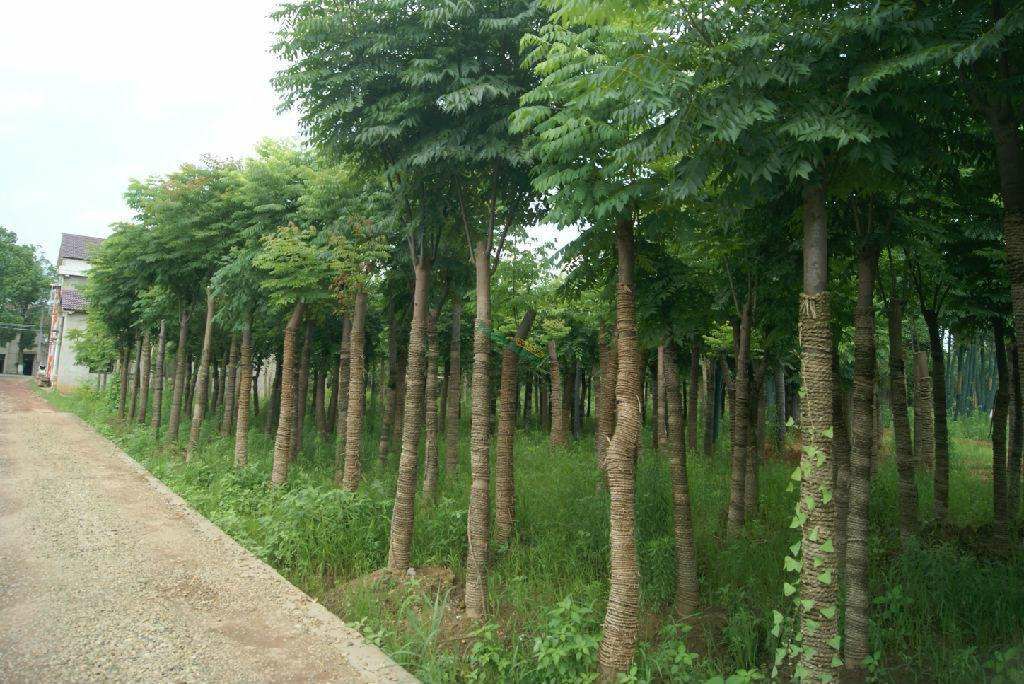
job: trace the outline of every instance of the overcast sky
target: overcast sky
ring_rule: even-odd
[[[296,116],[275,114],[278,99],[269,82],[280,65],[269,52],[276,24],[268,17],[277,0],[179,0],[170,4],[143,0],[98,0],[87,2],[60,0],[53,2],[6,2],[0,22],[0,224],[14,230],[21,241],[41,245],[50,260],[55,262],[61,231],[106,237],[110,223],[129,217],[121,196],[130,178],[164,173],[206,154],[235,157],[246,155],[260,138],[297,136]],[[554,233],[548,227],[530,231],[548,240]]]
[[[5,2],[0,27],[0,223],[16,231],[21,241],[41,244],[50,260],[55,260],[61,231],[106,237],[110,223],[128,216],[121,196],[130,178],[165,172],[202,155],[243,156],[261,136],[282,137],[296,135],[295,116],[274,114],[278,98],[268,82],[278,66],[269,52],[274,24],[267,16],[277,3],[273,0],[180,0],[170,3],[133,0],[101,0],[90,2],[59,0],[55,2]]]

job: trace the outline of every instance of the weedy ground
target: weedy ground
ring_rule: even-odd
[[[607,588],[608,546],[607,496],[599,486],[591,433],[567,448],[552,448],[541,431],[521,428],[516,439],[517,536],[507,547],[493,548],[493,569],[489,579],[489,623],[469,623],[460,612],[462,570],[466,549],[465,519],[469,486],[467,442],[461,443],[462,469],[444,476],[437,501],[417,501],[413,551],[417,576],[397,579],[377,571],[386,564],[395,467],[378,467],[374,429],[364,436],[365,483],[355,495],[332,486],[334,447],[307,427],[303,451],[293,463],[288,485],[276,491],[267,489],[273,438],[254,429],[250,438],[250,465],[234,470],[232,440],[217,436],[213,419],[205,427],[205,444],[190,464],[181,462],[176,446],[155,442],[149,429],[116,421],[112,393],[83,390],[67,396],[47,392],[48,399],[92,424],[234,538],[347,621],[424,681],[568,682],[592,680]],[[898,486],[889,443],[872,486],[869,552],[872,596],[870,678],[876,681],[1024,682],[1024,554],[1020,550],[1020,529],[1014,529],[1016,551],[1007,556],[991,546],[991,451],[982,415],[951,422],[953,438],[950,492],[951,525],[942,530],[929,522],[932,499],[929,473],[920,473],[919,487],[922,528],[920,541],[903,550],[898,537]],[[789,528],[795,494],[787,489],[795,456],[769,459],[762,470],[759,517],[737,539],[725,539],[724,524],[728,479],[727,438],[720,441],[712,458],[689,454],[689,471],[700,587],[706,610],[687,625],[671,618],[674,566],[670,483],[666,458],[650,449],[648,435],[638,465],[637,535],[642,579],[642,628],[638,659],[627,681],[754,681],[767,677],[777,644],[770,633],[773,609],[783,610],[783,557],[799,533]],[[371,413],[367,425],[380,424]]]

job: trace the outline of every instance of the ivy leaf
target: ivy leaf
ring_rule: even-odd
[[[827,642],[830,647],[837,651],[839,651],[841,647],[841,639],[838,634],[834,636]]]
[[[830,585],[832,582],[832,574],[830,569],[822,572],[818,574],[817,578],[819,582],[825,585]]]
[[[834,553],[835,551],[833,543],[831,538],[829,538],[820,546],[819,551],[826,553]]]
[[[784,595],[788,597],[792,595],[796,592],[795,586],[785,581],[783,587]]]
[[[821,609],[821,613],[825,618],[830,619],[834,618],[836,611],[836,605],[831,605]]]

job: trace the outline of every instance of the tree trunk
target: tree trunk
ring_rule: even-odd
[[[190,315],[187,305],[183,304],[180,311],[178,340],[176,349],[174,382],[172,390],[172,398],[168,422],[168,439],[173,442],[177,440],[179,431],[181,411],[183,407],[184,387],[187,375],[187,344]]]
[[[407,378],[408,352],[407,344],[405,349],[400,349],[397,369],[398,375],[395,398],[395,413],[389,445],[389,450],[394,451],[397,447],[400,451],[403,429],[404,431],[404,414],[406,406]]]
[[[727,525],[727,533],[730,537],[738,534],[744,523],[746,467],[748,454],[749,426],[749,359],[752,295],[749,291],[740,315],[739,332],[736,356],[736,368],[732,383],[734,399],[730,410],[732,429],[731,481]]]
[[[309,375],[313,327],[312,321],[307,321],[306,323],[300,360],[297,371],[297,378],[295,394],[295,423],[292,435],[292,444],[289,455],[289,459],[295,459],[300,455],[303,443],[305,420],[308,401]]]
[[[525,383],[524,393],[522,409],[522,424],[525,429],[529,426],[529,420],[533,399],[534,380],[531,375]]]
[[[300,300],[294,306],[284,333],[282,361],[278,374],[280,381],[280,405],[273,459],[271,482],[272,487],[283,485],[287,480],[288,468],[291,457],[290,451],[293,444],[293,432],[295,425],[296,403],[296,340],[305,310],[305,303]]]
[[[152,356],[151,341],[150,332],[147,330],[143,335],[141,349],[140,385],[139,390],[139,404],[137,412],[137,418],[139,423],[144,425],[146,420],[150,387],[150,379]]]
[[[225,436],[231,434],[235,413],[235,407],[236,389],[235,385],[237,368],[239,363],[239,345],[237,335],[232,335],[224,382],[224,411],[220,427],[220,435]]]
[[[766,362],[762,359],[755,366],[753,381],[748,389],[747,436],[748,443],[745,461],[744,502],[744,521],[756,519],[758,508],[759,484],[759,465],[762,446],[763,412],[764,380],[766,369]]]
[[[352,321],[347,315],[342,321],[341,341],[339,351],[337,371],[334,375],[333,384],[335,388],[331,403],[333,407],[332,421],[336,426],[335,451],[335,484],[340,486],[344,485],[345,470],[345,462],[347,450],[347,415],[349,407],[349,384],[351,380],[351,365]],[[360,422],[360,433],[362,428]]]
[[[511,539],[515,518],[514,483],[514,442],[516,422],[515,396],[518,386],[518,350],[530,333],[536,313],[534,309],[528,309],[518,327],[513,340],[502,352],[500,391],[500,408],[497,432],[496,457],[495,514],[496,529],[495,540],[497,544],[504,545]]]
[[[236,468],[241,468],[246,466],[248,462],[248,439],[250,415],[250,400],[253,395],[252,391],[253,379],[253,358],[251,318],[244,323],[241,338],[238,360],[238,385],[235,430],[234,463]]]
[[[858,258],[858,293],[854,317],[853,434],[851,453],[851,475],[849,485],[849,506],[846,525],[846,595],[844,661],[847,673],[856,682],[865,678],[864,661],[870,654],[868,631],[870,596],[868,581],[868,512],[872,454],[874,450],[875,428],[874,416],[876,364],[874,294],[874,283],[879,250],[870,242],[861,247]]]
[[[330,373],[330,381],[329,386],[330,398],[326,411],[327,425],[327,429],[330,434],[336,434],[337,430],[343,426],[338,424],[339,396],[341,391],[339,385],[341,370],[339,367],[335,373]],[[348,318],[343,318],[342,345],[347,344],[349,336],[344,332],[344,325]],[[346,381],[348,377],[347,371],[345,377]],[[341,440],[343,445],[345,440]]]
[[[427,332],[426,377],[424,384],[424,395],[425,409],[424,413],[425,433],[424,456],[424,476],[423,489],[425,498],[429,501],[435,498],[437,491],[439,466],[438,443],[438,359],[439,355],[436,325],[443,301],[428,315]]]
[[[360,288],[356,293],[349,337],[349,367],[347,387],[347,395],[344,432],[339,426],[339,442],[344,437],[345,449],[345,457],[343,487],[349,491],[356,491],[361,477],[361,449],[366,397],[365,349],[365,323],[367,307],[367,293]]]
[[[850,457],[851,449],[850,431],[848,411],[849,396],[840,380],[837,355],[833,354],[833,436],[831,447],[832,470],[831,481],[835,511],[836,528],[834,545],[840,586],[844,585],[848,512],[849,508]]]
[[[1010,284],[1016,357],[1015,367],[1018,377],[1024,362],[1024,143],[1021,138],[1020,127],[1020,114],[1015,112],[1008,99],[989,109],[988,118],[995,138],[996,158],[1003,208],[1003,228]],[[1011,435],[1011,445],[1009,457],[1008,501],[1010,518],[1016,518],[1019,509],[1020,451]],[[1020,430],[1020,400],[1014,410],[1017,416],[1015,432]],[[1019,398],[1020,380],[1013,380]]]
[[[550,445],[565,445],[569,442],[565,422],[565,414],[563,408],[563,386],[555,341],[548,341],[548,351],[550,366],[551,389],[550,393],[551,415]]]
[[[776,428],[777,432],[776,437],[780,450],[784,447],[787,427],[786,406],[786,378],[784,366],[780,365],[775,374],[775,390]]]
[[[1007,511],[1006,470],[1007,443],[1006,439],[1009,374],[1006,363],[1005,330],[1002,320],[997,317],[993,323],[995,359],[997,374],[997,387],[993,403],[992,418],[992,448],[993,454],[992,469],[994,522],[993,531],[993,543],[996,548],[1005,551],[1009,546],[1009,527]]]
[[[283,382],[283,351],[275,356],[275,373],[271,388],[270,396],[266,404],[266,411],[263,432],[269,435],[272,432],[276,433],[279,421],[281,391]]]
[[[584,394],[583,393],[583,380],[582,363],[577,359],[574,365],[574,370],[572,412],[572,434],[574,439],[578,440],[581,435]]]
[[[474,619],[483,617],[486,613],[490,483],[489,462],[490,428],[490,383],[489,370],[490,344],[488,334],[491,326],[490,273],[490,239],[484,238],[477,241],[474,252],[476,287],[476,319],[474,324],[470,446],[471,480],[469,507],[467,518],[467,537],[468,541],[465,598],[467,616]]]
[[[602,473],[606,473],[606,456],[609,443],[615,428],[616,390],[617,366],[617,352],[613,336],[605,336],[602,322],[602,330],[599,345],[599,355],[601,371],[598,417],[598,466]]]
[[[166,321],[162,319],[160,323],[156,356],[155,372],[153,382],[153,403],[150,418],[154,439],[159,439],[159,429],[162,419],[162,405],[165,369],[166,333]]]
[[[395,414],[397,394],[398,338],[398,319],[393,304],[388,305],[388,366],[383,401],[383,413],[378,446],[378,456],[381,466],[385,465],[390,449],[390,440]]]
[[[923,312],[929,335],[929,342],[932,365],[932,390],[934,430],[934,513],[940,524],[946,521],[948,513],[949,462],[948,441],[948,432],[946,408],[945,375],[944,354],[938,321],[938,312],[927,311]]]
[[[893,421],[895,455],[899,478],[900,533],[901,539],[905,544],[916,534],[917,522],[917,488],[916,484],[914,456],[911,446],[910,428],[908,416],[906,379],[902,326],[902,305],[894,292],[889,304],[888,320],[889,350],[890,398]]]
[[[676,571],[675,613],[683,618],[697,612],[699,599],[696,575],[696,558],[693,538],[692,515],[688,485],[682,404],[676,359],[677,352],[674,343],[670,343],[663,351],[663,371],[662,380],[665,390],[668,430],[668,453],[672,484]],[[696,350],[695,344],[691,351],[691,376],[693,373],[693,357]]]
[[[313,390],[314,397],[313,408],[314,423],[318,434],[321,440],[326,441],[328,436],[326,413],[326,400],[325,373],[323,368],[318,364],[314,371]]]
[[[704,385],[703,390],[704,399],[703,403],[704,419],[704,427],[702,447],[702,452],[706,458],[710,458],[713,451],[713,445],[715,428],[714,423],[716,411],[716,395],[715,368],[710,358],[705,358],[703,364]]]
[[[392,572],[403,573],[410,567],[418,452],[423,416],[423,389],[424,385],[427,306],[427,289],[429,285],[430,264],[428,259],[422,258],[415,265],[415,280],[413,304],[413,314],[410,331],[405,379],[405,393],[400,460],[390,535],[388,567]]]
[[[129,382],[129,369],[130,349],[127,347],[122,347],[119,352],[119,395],[117,409],[117,418],[123,421],[127,415],[128,388]]]
[[[1014,337],[1011,345],[1009,357],[1010,367],[1010,426],[1009,449],[1007,459],[1007,508],[1009,519],[1013,521],[1017,517],[1020,505],[1021,464],[1024,447],[1024,416],[1022,412],[1020,366],[1018,345]]]
[[[142,347],[141,339],[137,338],[134,346],[135,354],[135,358],[132,364],[131,377],[130,398],[128,416],[128,422],[134,422],[136,418],[139,396],[141,373]]]
[[[208,286],[207,291],[207,305],[202,349],[199,368],[197,372],[197,377],[189,439],[185,457],[186,463],[190,460],[197,448],[205,415],[208,393],[208,378],[212,346],[212,333],[215,302],[212,294]]]
[[[461,324],[462,302],[459,296],[453,292],[450,337],[449,364],[447,376],[447,397],[445,403],[446,422],[445,433],[446,478],[451,482],[451,477],[458,465],[459,459],[459,442],[461,399]]]
[[[616,388],[616,423],[606,455],[607,476],[610,495],[610,569],[609,596],[598,655],[598,664],[601,680],[614,681],[619,674],[627,671],[634,657],[638,631],[639,587],[639,573],[636,542],[635,481],[635,455],[639,445],[641,426],[641,399],[638,334],[636,320],[634,273],[634,244],[632,219],[620,221],[616,228],[618,267],[616,302],[617,357],[618,361]]]
[[[686,418],[687,422],[686,429],[687,447],[690,452],[697,452],[698,403],[700,376],[700,344],[695,340],[691,346]]]
[[[797,505],[798,519],[802,521],[800,599],[810,602],[810,608],[801,614],[801,652],[799,663],[808,681],[819,681],[837,676],[833,658],[840,654],[830,643],[838,633],[836,611],[838,601],[835,578],[822,574],[835,570],[835,554],[826,546],[835,542],[836,528],[834,504],[823,494],[830,490],[831,472],[829,431],[833,428],[832,403],[832,358],[833,350],[828,282],[827,222],[824,187],[807,185],[804,192],[803,285],[800,306],[801,373],[805,392],[801,426],[804,432],[804,450],[801,457],[801,496]],[[815,505],[809,509],[805,502],[810,499]]]
[[[660,344],[656,350],[655,367],[652,379],[652,416],[651,445],[654,450],[658,451],[664,439],[662,424],[666,417],[662,415],[661,409],[665,406],[664,373],[664,356],[665,352],[664,345]]]
[[[916,459],[917,463],[930,469],[934,467],[934,440],[933,417],[932,385],[928,365],[928,354],[923,350],[918,350],[915,355],[915,439],[917,450]]]

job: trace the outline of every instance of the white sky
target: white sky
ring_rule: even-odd
[[[55,262],[61,231],[106,237],[109,224],[129,216],[121,196],[131,178],[167,172],[204,154],[238,157],[247,154],[259,138],[296,136],[296,116],[275,114],[278,99],[269,81],[280,65],[269,52],[276,24],[268,16],[278,3],[274,0],[182,0],[164,4],[151,0],[60,0],[48,2],[7,2],[0,18],[0,223],[18,233],[19,241],[41,245],[50,261]],[[530,231],[547,240],[555,234],[551,227]]]

